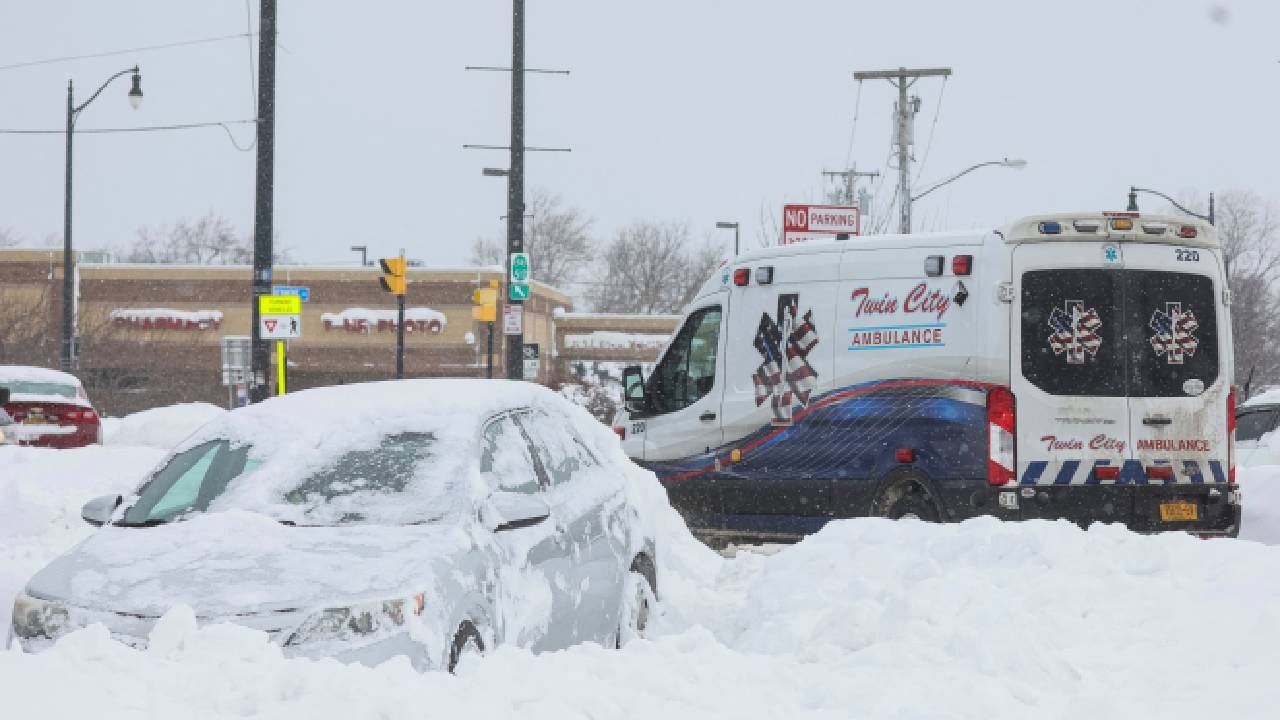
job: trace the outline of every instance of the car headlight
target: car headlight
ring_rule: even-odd
[[[55,639],[70,629],[68,608],[56,603],[29,596],[20,592],[16,597],[12,615],[12,624],[14,635],[19,638],[28,640],[43,639]]]
[[[349,607],[324,609],[308,618],[289,636],[283,645],[290,646],[322,642],[348,642],[372,637],[388,633],[405,625],[407,614],[421,615],[424,605],[424,595],[417,595],[409,599],[397,599],[376,603],[359,604]]]

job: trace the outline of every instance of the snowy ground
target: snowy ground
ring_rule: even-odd
[[[157,627],[150,650],[141,653],[109,641],[99,628],[75,633],[41,656],[0,651],[0,715],[8,717],[140,717],[419,718],[435,715],[540,718],[843,718],[1273,718],[1274,681],[1280,674],[1280,546],[1280,514],[1280,467],[1241,470],[1247,515],[1243,540],[1202,541],[1184,535],[1140,536],[1109,526],[1082,532],[1068,524],[973,521],[956,526],[864,520],[837,522],[799,545],[769,555],[747,552],[723,559],[674,531],[655,638],[614,652],[590,645],[539,657],[508,648],[462,666],[458,676],[414,673],[404,662],[373,669],[283,658],[264,636],[230,626],[199,628],[179,609]],[[77,517],[84,499],[125,489],[164,455],[157,448],[111,445],[72,451],[0,448],[0,620],[8,624],[9,600],[35,569],[90,531]]]

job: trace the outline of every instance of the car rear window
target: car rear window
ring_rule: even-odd
[[[1121,317],[1123,279],[1119,272],[1097,269],[1057,269],[1029,271],[1023,274],[1021,327],[1022,339],[1021,366],[1023,376],[1035,386],[1053,395],[1074,396],[1115,396],[1124,394],[1123,324]]]
[[[1219,368],[1213,282],[1209,277],[1187,273],[1145,270],[1057,269],[1028,271],[1022,277],[1021,368],[1023,376],[1036,387],[1058,396],[1110,396],[1169,397],[1184,396],[1211,386],[1218,376]]]

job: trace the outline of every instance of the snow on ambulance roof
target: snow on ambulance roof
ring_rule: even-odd
[[[5,381],[68,384],[78,388],[81,386],[81,381],[74,376],[61,371],[32,366],[0,365],[0,385],[3,385]]]

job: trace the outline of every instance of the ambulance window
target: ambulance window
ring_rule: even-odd
[[[1053,395],[1066,396],[1124,396],[1123,321],[1120,313],[1122,276],[1119,271],[1094,269],[1054,269],[1025,272],[1022,277],[1021,366],[1023,377],[1035,386]]]
[[[1186,397],[1184,386],[1189,380],[1201,381],[1200,389],[1212,386],[1219,373],[1216,309],[1213,282],[1209,277],[1187,273],[1144,270],[1127,270],[1126,275],[1126,330],[1129,336],[1129,395],[1137,397]]]
[[[1256,410],[1254,411],[1247,411],[1239,415],[1237,419],[1237,426],[1236,439],[1241,442],[1257,440],[1274,428],[1276,420],[1276,410]]]
[[[682,409],[692,404],[710,392],[714,384],[717,358],[721,311],[719,307],[711,307],[699,311],[690,316],[654,371],[647,391],[653,412],[660,414]]]

